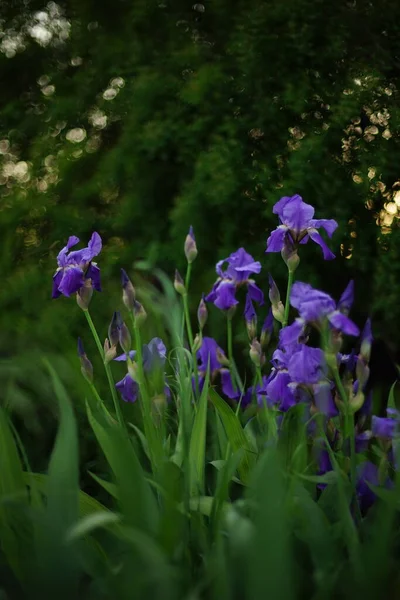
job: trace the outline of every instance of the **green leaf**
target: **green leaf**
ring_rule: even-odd
[[[254,517],[255,533],[250,555],[248,558],[250,567],[249,596],[252,600],[264,600],[268,590],[268,598],[282,598],[289,600],[295,597],[295,591],[293,550],[291,542],[288,506],[287,505],[288,497],[286,485],[280,462],[280,456],[276,449],[272,448],[264,452],[252,474],[248,495],[249,499],[255,502],[256,509]]]
[[[205,455],[207,420],[207,403],[209,388],[209,371],[208,369],[198,404],[190,440],[189,453],[190,479],[190,492],[191,496],[202,494],[204,490],[204,477]]]
[[[239,418],[226,402],[212,389],[209,390],[210,397],[223,423],[227,437],[233,452],[243,450],[243,454],[238,465],[238,472],[243,483],[247,483],[251,472],[256,460],[256,455],[251,446],[240,422]]]
[[[178,596],[174,581],[177,577],[170,565],[166,555],[162,550],[161,546],[157,543],[153,536],[147,534],[142,530],[124,526],[118,530],[118,537],[128,544],[130,548],[130,559],[124,566],[126,572],[123,574],[129,595],[125,597],[132,597],[132,589],[135,589],[135,597],[140,598],[162,598],[166,600],[175,600]]]
[[[67,532],[66,541],[70,543],[90,534],[95,530],[99,528],[109,528],[109,526],[118,524],[121,520],[120,516],[110,511],[100,511],[86,516],[77,523]]]
[[[24,566],[26,558],[25,551],[29,554],[30,536],[29,525],[24,515],[28,502],[22,467],[15,442],[4,410],[0,406],[0,454],[2,461],[0,472],[0,547],[14,573],[22,582],[25,578],[25,571]]]
[[[155,497],[146,479],[139,461],[132,444],[126,433],[119,425],[106,421],[102,413],[98,411],[94,414],[88,403],[87,405],[88,419],[99,444],[102,449],[116,480],[116,489],[121,511],[127,524],[151,532],[156,532],[159,515]]]
[[[107,510],[106,507],[89,495],[80,490],[78,498],[79,508],[79,516],[82,517],[93,514],[93,513]],[[34,478],[36,484],[41,493],[45,494],[47,489],[47,483],[48,475],[39,473],[28,473],[24,472],[24,478],[26,485],[30,485],[32,478]]]
[[[39,564],[36,582],[41,593],[64,598],[76,597],[78,590],[78,581],[79,571],[77,550],[75,546],[66,546],[65,541],[67,532],[79,519],[79,460],[77,432],[75,419],[72,407],[64,387],[52,366],[46,360],[46,365],[51,377],[53,387],[58,401],[60,418],[58,431],[51,457],[46,482],[46,507],[37,532],[37,549]]]
[[[394,392],[397,381],[395,381],[392,385],[389,393],[388,400],[388,406],[386,407],[393,409],[397,409],[395,401],[395,396]]]
[[[140,429],[140,428],[135,425],[131,423],[129,423],[130,427],[134,430],[138,437],[141,443],[144,452],[146,456],[150,461],[151,459],[148,442],[144,434]]]
[[[117,489],[116,485],[110,482],[104,480],[96,475],[90,471],[88,471],[89,475],[104,489],[113,497],[118,500],[118,496]]]
[[[314,571],[318,576],[315,580],[317,588],[315,597],[330,597],[339,574],[342,567],[340,547],[336,542],[329,521],[321,508],[314,500],[302,484],[298,483],[293,487],[292,504],[292,512],[294,524],[294,534],[308,547],[313,561]]]

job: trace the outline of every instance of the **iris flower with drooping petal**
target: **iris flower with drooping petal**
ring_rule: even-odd
[[[261,266],[260,262],[254,260],[252,256],[246,252],[244,248],[240,248],[226,259],[219,261],[216,266],[216,271],[219,276],[211,291],[204,299],[208,302],[212,302],[216,306],[222,310],[228,310],[238,302],[235,296],[237,288],[245,285],[250,299],[262,305],[264,301],[264,294],[251,277],[252,274],[258,274],[261,270]],[[225,271],[223,268],[224,263],[229,264]]]
[[[142,351],[143,363],[143,369],[145,373],[150,373],[157,369],[161,370],[164,366],[166,358],[166,348],[164,342],[159,338],[153,338],[147,345],[143,345]],[[115,384],[115,386],[121,394],[122,399],[126,402],[132,403],[136,401],[139,393],[139,385],[128,372],[123,379]],[[124,353],[114,359],[116,361],[126,361],[128,356]],[[164,387],[164,393],[168,398],[171,392],[166,384]],[[136,351],[129,351],[129,357],[132,361],[136,355]]]
[[[315,210],[311,205],[304,203],[301,197],[297,194],[291,197],[283,197],[273,206],[273,213],[278,215],[281,223],[271,234],[267,241],[267,247],[266,252],[281,252],[285,247],[291,251],[296,248],[298,244],[306,244],[310,238],[322,248],[323,254],[325,260],[330,260],[335,258],[335,256],[328,247],[317,229],[323,228],[330,238],[338,225],[336,221],[332,219],[313,219]]]
[[[333,328],[349,335],[358,336],[360,332],[356,324],[345,314],[337,309],[335,302],[329,295],[324,292],[315,289],[309,284],[298,282],[294,282],[291,292],[290,302],[293,307],[297,309],[304,323],[320,323],[327,319]]]
[[[214,380],[219,373],[221,377],[221,385],[223,393],[229,398],[233,399],[237,399],[240,395],[238,390],[234,386],[229,369],[224,367],[224,362],[227,360],[223,351],[214,339],[207,336],[203,338],[201,348],[197,351],[199,384],[199,389],[202,390],[208,366],[209,366],[210,380]]]
[[[80,242],[79,238],[75,236],[70,236],[66,246],[59,253],[57,259],[58,267],[56,272],[53,277],[53,286],[52,297],[57,298],[62,295],[68,297],[72,294],[79,291],[85,284],[85,280],[90,280],[92,287],[98,291],[101,291],[100,276],[100,271],[96,263],[92,262],[93,258],[100,253],[102,246],[102,241],[100,236],[96,231],[92,235],[87,247],[80,250],[71,251],[69,250]]]

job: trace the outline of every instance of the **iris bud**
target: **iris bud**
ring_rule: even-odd
[[[81,338],[78,338],[78,355],[80,360],[81,366],[81,371],[83,376],[89,383],[93,383],[93,367],[84,350],[83,345]]]
[[[129,353],[129,352],[131,348],[131,336],[129,331],[125,323],[123,321],[119,328],[119,342],[121,347],[125,353]]]
[[[140,302],[136,301],[134,303],[134,310],[135,322],[138,327],[140,327],[147,317],[147,314],[143,306]]]
[[[182,278],[178,270],[175,270],[175,272],[174,287],[178,294],[182,295],[186,294],[186,290],[183,279]]]
[[[121,317],[119,311],[114,311],[113,316],[108,329],[108,337],[111,345],[113,346],[117,346],[119,339],[119,329],[121,321]]]
[[[184,249],[185,255],[189,264],[193,262],[196,258],[198,253],[194,234],[192,225],[190,227],[189,232],[185,240]]]
[[[200,301],[198,308],[197,314],[199,325],[201,331],[203,329],[207,321],[208,316],[208,312],[205,301],[204,300],[204,296],[203,296]]]
[[[115,358],[117,353],[117,349],[115,345],[110,345],[109,339],[107,338],[106,337],[103,348],[104,352],[104,360],[105,364],[107,364]]]
[[[77,303],[80,308],[85,311],[88,310],[89,306],[93,293],[93,287],[90,279],[85,279],[84,284],[81,288],[77,291],[76,296]]]
[[[262,350],[261,345],[259,341],[255,339],[253,339],[250,345],[250,350],[249,352],[250,358],[255,366],[259,368],[265,362],[265,358],[262,352]]]
[[[134,310],[134,305],[136,296],[134,287],[127,274],[124,269],[121,269],[121,282],[123,290],[123,294],[122,296],[123,302],[127,309],[131,311]]]

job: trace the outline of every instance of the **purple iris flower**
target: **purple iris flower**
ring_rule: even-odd
[[[328,450],[325,441],[317,438],[313,449],[317,465],[317,475],[320,476],[332,471],[333,469]],[[317,484],[317,488],[321,490],[325,489],[327,486],[326,482]]]
[[[223,364],[228,361],[223,351],[214,339],[206,336],[207,337],[203,337],[202,344],[197,353],[199,381],[199,388],[201,392],[203,387],[208,366],[209,365],[210,380],[213,381],[220,373],[222,391],[228,398],[237,399],[241,396],[233,384],[229,369],[224,368]]]
[[[369,461],[367,461],[360,464],[357,469],[357,476],[356,491],[361,511],[364,514],[374,503],[376,499],[376,495],[373,490],[369,487],[368,483],[378,487],[381,484],[377,465]],[[386,489],[393,489],[393,483],[388,476],[383,484]]]
[[[341,296],[337,305],[337,309],[344,314],[348,315],[353,304],[354,300],[354,282],[355,281],[351,280],[345,289]]]
[[[264,375],[262,378],[262,383],[259,383],[248,388],[242,399],[241,406],[244,407],[248,405],[252,402],[254,395],[258,406],[262,408],[266,405],[270,407],[274,405],[274,403],[268,395],[267,391],[267,387],[269,382],[269,377]]]
[[[309,392],[304,399],[304,401],[309,400],[312,394],[314,404],[319,412],[329,417],[337,416],[338,410],[335,404],[333,396],[333,385],[325,379],[328,371],[323,351],[318,348],[314,348],[302,345],[299,350],[293,353],[288,363],[288,372],[291,378],[292,382],[289,386],[293,389],[306,385]],[[301,387],[297,390],[301,393]]]
[[[397,410],[388,408],[387,411],[388,417],[378,417],[374,415],[372,417],[372,424],[371,426],[373,436],[386,440],[391,440],[395,437],[399,430],[399,424],[400,416]]]
[[[367,430],[360,433],[356,434],[355,439],[355,449],[356,453],[363,453],[367,451],[368,450],[369,442],[372,436],[372,432],[368,430]]]
[[[274,319],[272,310],[271,306],[262,326],[260,338],[261,347],[268,346],[274,329]]]
[[[368,318],[363,329],[361,336],[361,344],[360,353],[365,362],[369,363],[370,358],[373,339],[372,331],[371,320]]]
[[[216,271],[219,276],[211,291],[204,299],[208,302],[212,302],[216,306],[222,310],[228,310],[238,303],[235,296],[236,291],[239,286],[246,286],[250,299],[262,305],[264,301],[264,294],[251,277],[251,275],[260,273],[261,269],[261,265],[259,261],[254,261],[253,257],[244,250],[244,248],[240,248],[226,259],[219,261],[216,266]],[[228,264],[226,270],[223,270],[224,263]]]
[[[166,348],[164,342],[159,338],[153,338],[147,345],[143,345],[142,351],[143,361],[143,368],[146,373],[150,373],[157,369],[163,368],[166,360]],[[123,401],[132,403],[136,401],[139,393],[139,385],[128,372],[122,380],[115,384],[115,387],[120,391]],[[126,361],[128,356],[124,353],[114,359],[116,361]],[[168,386],[164,385],[164,394],[169,398],[170,392]],[[129,358],[132,360],[136,355],[136,351],[129,351]]]
[[[291,356],[290,352],[285,352],[281,349],[277,349],[273,354],[271,364],[272,362],[273,367],[266,386],[267,395],[271,403],[277,404],[280,410],[285,412],[292,406],[296,404],[296,400],[294,392],[290,385],[292,381],[288,371],[288,366]]]
[[[97,264],[92,262],[93,258],[100,253],[102,246],[102,241],[100,236],[96,231],[92,235],[87,247],[80,250],[70,251],[72,247],[79,243],[79,238],[75,236],[70,236],[66,246],[59,253],[57,257],[58,268],[53,277],[53,284],[52,297],[57,298],[62,295],[68,297],[72,294],[79,291],[85,284],[85,280],[90,280],[93,288],[101,292],[100,275],[100,270],[97,266]]]
[[[325,260],[330,260],[335,258],[335,256],[328,247],[318,231],[318,229],[323,228],[330,238],[338,225],[336,221],[332,219],[313,219],[315,210],[311,205],[304,203],[301,197],[297,194],[291,197],[283,197],[273,206],[273,213],[279,215],[280,225],[271,234],[267,241],[267,247],[266,252],[279,252],[286,248],[293,251],[299,243],[306,244],[310,238],[322,248],[323,254]]]
[[[345,314],[337,310],[334,300],[327,294],[321,291],[313,289],[311,285],[296,281],[293,285],[290,298],[291,305],[298,310],[301,318],[304,322],[313,323],[319,323],[326,318],[333,328],[349,335],[355,336],[359,336],[359,328]]]
[[[288,372],[293,382],[308,384],[315,384],[321,381],[327,375],[327,368],[323,351],[319,348],[314,348],[302,345],[301,349],[292,355],[288,363]]]

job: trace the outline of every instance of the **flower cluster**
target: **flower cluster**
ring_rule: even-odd
[[[218,388],[229,403],[241,405],[243,420],[249,414],[267,411],[276,424],[278,436],[283,415],[299,404],[303,405],[312,458],[318,475],[322,476],[333,469],[331,458],[333,451],[349,475],[356,478],[354,487],[361,512],[365,512],[375,501],[374,485],[393,486],[389,471],[396,466],[396,449],[400,435],[400,414],[393,406],[388,408],[386,418],[372,415],[371,393],[367,391],[372,340],[371,321],[367,321],[362,332],[349,316],[354,300],[354,282],[350,281],[338,301],[307,283],[294,280],[294,274],[299,265],[301,246],[311,240],[321,247],[324,259],[329,261],[335,257],[318,230],[323,229],[330,238],[337,227],[336,221],[329,219],[314,219],[314,208],[297,195],[281,198],[272,209],[279,218],[279,224],[268,238],[266,252],[280,252],[288,268],[288,286],[284,304],[274,279],[269,274],[269,307],[259,335],[257,310],[264,305],[264,293],[252,277],[261,273],[261,265],[243,247],[216,263],[217,279],[209,293],[201,298],[197,310],[198,334],[193,336],[188,301],[188,290],[192,265],[198,254],[194,232],[191,226],[184,243],[187,271],[185,282],[176,271],[174,286],[181,297],[187,336],[186,345],[191,358],[187,382],[192,381],[191,404],[195,404],[203,390],[208,370],[210,385]],[[130,331],[117,310],[114,314],[101,355],[111,382],[110,361],[126,362],[127,374],[114,386],[125,403],[134,403],[140,398],[141,404],[162,397],[171,401],[176,391],[167,384],[166,345],[156,336],[146,344],[141,343],[140,328],[146,316],[145,308],[137,301],[135,290],[126,272],[122,269],[123,302],[130,316],[134,330],[134,350]],[[100,271],[93,258],[99,254],[102,244],[100,236],[94,232],[87,247],[80,250],[70,251],[80,240],[72,235],[57,257],[58,268],[53,278],[53,297],[77,295],[78,304],[83,308],[92,331],[94,327],[87,308],[94,288],[100,292]],[[249,357],[252,364],[252,373],[245,386],[235,362],[238,352],[232,328],[237,306],[243,299],[243,320],[250,342]],[[208,319],[207,303],[212,303],[227,315],[227,354],[213,337],[203,335]],[[93,368],[79,339],[78,352],[83,376],[93,386]],[[369,453],[372,444],[379,445],[380,463]],[[354,348],[347,354],[341,352],[346,336]],[[295,319],[289,324],[290,311],[296,311]],[[277,342],[275,349],[268,347],[275,336]],[[237,292],[241,287],[246,293],[245,299]],[[118,345],[124,353],[117,356]],[[319,490],[326,485],[321,478]],[[177,405],[182,401],[177,392]]]

